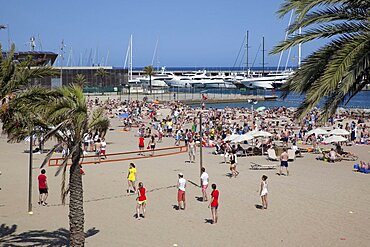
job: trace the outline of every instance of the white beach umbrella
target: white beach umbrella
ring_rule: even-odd
[[[328,133],[329,132],[324,129],[320,128],[315,128],[317,129],[314,129],[310,131],[309,130],[306,134],[306,137],[311,136],[309,135],[315,134],[316,136],[321,135],[327,135]]]
[[[271,133],[264,131],[257,131],[254,133],[252,133],[253,137],[257,138],[258,137],[271,137],[272,135]]]
[[[340,142],[347,141],[347,138],[346,138],[342,136],[332,135],[334,136],[331,136],[325,139],[323,142],[328,144],[331,143],[335,143]]]
[[[265,137],[271,137],[272,135],[271,133],[264,131],[257,131],[252,134],[254,138]],[[262,155],[264,155],[263,144],[262,146]]]
[[[230,142],[234,143],[238,143],[251,140],[254,138],[251,134],[247,133],[248,134],[239,135]]]
[[[231,141],[240,135],[234,134],[230,134],[232,135],[228,135],[223,141]]]
[[[332,135],[348,135],[350,134],[347,130],[343,129],[335,129],[331,131],[327,134]]]

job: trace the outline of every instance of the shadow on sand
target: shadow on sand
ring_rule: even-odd
[[[0,240],[1,246],[7,247],[14,246],[70,246],[69,237],[70,235],[68,230],[63,228],[58,229],[54,231],[38,230],[33,230],[25,232],[20,233],[16,233],[17,225],[13,224],[11,227],[1,224],[0,229]],[[90,237],[98,233],[100,231],[94,228],[90,228],[85,234],[86,238]]]
[[[203,202],[203,197],[197,196],[195,197],[197,201],[202,202]]]
[[[211,219],[204,219],[206,224],[213,224],[213,220]]]
[[[263,206],[258,204],[255,204],[256,209],[263,209]]]

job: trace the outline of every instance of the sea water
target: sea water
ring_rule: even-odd
[[[253,104],[254,109],[263,106],[267,108],[272,108],[284,106],[285,107],[297,107],[304,101],[304,96],[296,94],[289,94],[287,98],[283,99],[281,98],[282,92],[277,90],[274,95],[278,96],[277,100],[273,101],[265,101],[257,102],[257,104]],[[370,109],[370,91],[361,91],[350,100],[346,105],[343,104],[339,107],[347,108]],[[207,104],[207,107],[211,107],[221,109],[228,107],[240,108],[242,107],[247,108],[251,108],[252,104],[245,102],[239,102],[235,103],[229,103],[211,104]],[[271,95],[271,92],[269,92],[264,95]]]

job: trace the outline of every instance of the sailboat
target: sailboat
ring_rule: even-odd
[[[128,65],[128,83],[131,85],[136,85],[140,84],[140,80],[136,79],[133,79],[133,62],[132,58],[133,52],[133,37],[131,33],[130,37],[129,44],[127,49],[125,61],[124,68],[127,68],[127,63]]]
[[[262,45],[262,66],[263,66],[261,75],[257,77],[249,76],[241,80],[241,83],[248,88],[255,89],[272,89],[281,87],[293,74],[295,72],[292,70],[287,70],[289,55],[288,55],[284,71],[279,71],[281,61],[283,53],[280,54],[278,66],[276,72],[271,72],[264,76],[264,54],[265,50],[264,45],[264,38],[263,36]],[[301,60],[301,44],[298,44],[298,65],[300,68]],[[293,11],[292,13],[288,25],[290,25],[293,15]],[[301,29],[299,29],[299,34],[301,33]],[[287,33],[286,32],[285,41],[287,37]],[[290,55],[290,49],[289,52]]]
[[[248,72],[248,76],[242,79],[241,82],[245,87],[252,89],[273,89],[272,83],[275,78],[267,77],[269,76],[264,76],[264,50],[265,52],[264,45],[264,38],[263,36],[262,43],[262,65],[263,65],[262,69],[262,73],[259,77],[251,76]]]

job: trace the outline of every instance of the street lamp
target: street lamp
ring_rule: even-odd
[[[202,174],[203,160],[202,143],[203,136],[202,123],[202,115],[203,109],[202,107],[204,102],[202,101],[204,101],[203,94],[207,92],[207,90],[202,90],[204,91],[200,91],[201,95],[201,102],[200,106],[201,110],[200,111],[200,175]]]
[[[29,183],[28,206],[28,212],[31,216],[33,214],[32,207],[32,172],[33,154],[33,131],[30,131],[29,133],[30,137],[29,142],[30,140],[30,144],[29,149],[30,147],[29,154]]]
[[[256,100],[254,100],[248,99],[248,103],[252,104],[251,105],[252,117],[252,123],[254,119],[254,117],[253,106],[259,102]]]
[[[130,88],[131,88],[130,84],[127,84],[125,85],[128,90],[128,100],[130,103]]]

